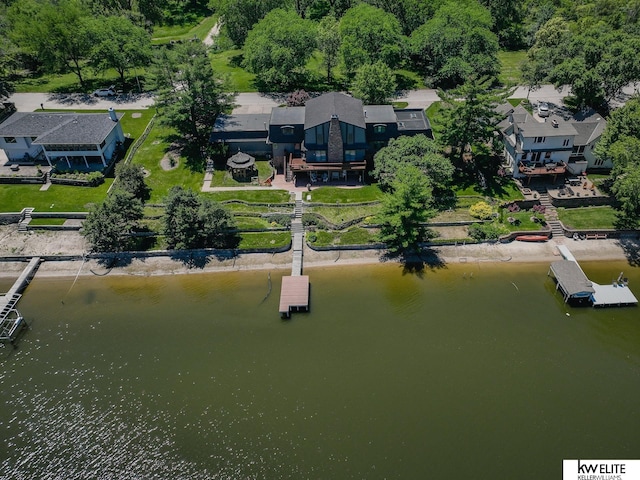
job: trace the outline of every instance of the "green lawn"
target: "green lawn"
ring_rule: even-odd
[[[434,135],[436,138],[442,133],[444,126],[443,122],[444,120],[442,112],[443,107],[442,102],[438,101],[431,104],[426,110],[426,114],[430,122]]]
[[[35,92],[56,93],[90,93],[99,88],[103,88],[108,86],[114,84],[118,90],[123,88],[119,82],[120,78],[116,71],[112,69],[98,73],[94,73],[91,69],[87,68],[83,70],[83,78],[85,81],[85,88],[80,86],[77,76],[72,73],[66,73],[35,75],[26,76],[18,79],[14,85],[16,93],[31,93]],[[137,93],[138,89],[133,70],[125,76],[126,85],[123,91]],[[145,69],[138,69],[137,73],[142,84],[144,84]]]
[[[287,231],[275,232],[241,233],[240,235],[241,239],[238,249],[266,248],[271,248],[287,246],[291,244],[291,233]]]
[[[311,195],[311,201],[321,203],[353,203],[377,201],[382,200],[383,194],[377,185],[372,185],[359,188],[354,188],[320,187],[312,190]]]
[[[567,227],[573,229],[613,229],[617,219],[616,212],[612,207],[606,206],[600,207],[561,208],[557,209],[559,220]]]
[[[97,187],[84,187],[53,185],[46,191],[40,191],[41,185],[10,185],[4,184],[0,185],[0,212],[19,212],[26,207],[32,207],[41,212],[53,211],[58,212],[83,212],[88,210],[92,204],[101,202],[105,197],[107,191],[114,179],[107,178],[104,184]]]
[[[241,92],[253,92],[257,91],[254,81],[255,75],[248,72],[241,67],[242,59],[242,50],[237,49],[211,54],[211,62],[214,72],[223,74],[227,76],[230,84],[229,87],[232,91]]]
[[[534,216],[534,212],[530,211],[510,212],[504,210],[504,218],[503,225],[511,231],[534,231],[542,229],[544,225],[538,222],[535,222],[530,219]],[[511,217],[517,220],[512,224],[507,219]]]
[[[240,200],[252,203],[263,203],[274,204],[289,203],[291,200],[291,196],[289,192],[282,190],[275,189],[273,190],[244,190],[232,191],[210,192],[205,194],[216,201],[235,200]]]
[[[360,245],[377,243],[377,231],[358,227],[352,227],[344,231],[326,231],[322,230],[308,234],[309,243],[315,246],[352,245]]]
[[[464,187],[460,186],[454,186],[454,191],[458,197],[468,197],[466,196],[479,197],[487,196],[502,201],[506,201],[519,200],[523,199],[522,194],[513,180],[505,180],[501,182],[493,185],[489,185],[487,189],[483,190],[476,184]],[[464,201],[461,198],[460,201]]]
[[[510,86],[523,84],[522,71],[522,66],[527,57],[527,50],[521,50],[519,51],[500,51],[498,54],[498,58],[500,62],[501,68],[499,76],[499,81],[504,85]]]
[[[66,218],[31,218],[33,219],[29,222],[29,226],[48,226],[52,225],[55,226],[62,225],[66,222]]]
[[[353,207],[329,207],[325,206],[309,207],[305,209],[305,212],[319,214],[332,224],[337,225],[357,218],[369,216],[374,216],[379,213],[381,207],[379,203],[374,205],[369,205]]]
[[[213,172],[213,176],[211,184],[212,187],[239,187],[239,188],[251,185],[251,182],[241,182],[234,179],[231,174],[225,169],[217,169]],[[263,182],[272,175],[272,169],[267,160],[263,160],[261,161],[256,161],[256,165],[258,172],[258,177],[260,182]]]
[[[203,19],[195,25],[191,24],[163,26],[156,26],[153,31],[152,38],[152,44],[156,45],[169,43],[172,40],[176,41],[183,40],[190,40],[195,37],[202,41],[213,27],[216,23],[218,19],[218,15],[213,15]]]

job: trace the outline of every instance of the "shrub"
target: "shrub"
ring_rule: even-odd
[[[469,226],[468,231],[470,237],[474,239],[479,241],[486,240],[493,240],[498,239],[502,235],[508,233],[508,229],[503,225],[496,223],[490,223],[480,224],[476,223]]]
[[[469,213],[472,217],[484,220],[491,218],[493,213],[493,209],[490,205],[483,201],[481,201],[476,203],[469,208]]]
[[[287,214],[273,214],[275,215],[270,215],[266,217],[268,220],[284,227],[290,227],[291,223],[291,216]]]

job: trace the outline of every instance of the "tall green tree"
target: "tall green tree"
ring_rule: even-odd
[[[10,80],[10,73],[16,62],[17,48],[9,38],[9,29],[8,20],[5,13],[7,7],[3,6],[0,6],[0,99],[10,95],[13,90],[13,86]]]
[[[152,72],[153,81],[158,93],[156,101],[162,124],[173,127],[184,136],[187,141],[199,146],[207,146],[209,134],[217,116],[231,104],[231,96],[227,91],[225,78],[214,74],[206,47],[199,42],[190,42],[176,46],[172,50],[164,49],[160,51],[154,61]]]
[[[524,38],[523,21],[526,8],[523,1],[517,0],[479,0],[482,5],[489,9],[494,21],[494,25],[492,30],[498,37],[501,46],[508,49],[517,49],[522,47]]]
[[[130,193],[122,190],[115,190],[101,203],[92,208],[83,224],[81,234],[86,237],[91,246],[92,251],[103,252],[121,252],[129,250],[134,245],[134,239],[131,235],[135,229],[139,227],[139,223],[143,216],[143,204]]]
[[[477,154],[489,154],[495,146],[494,141],[499,138],[497,125],[502,119],[496,112],[495,107],[507,100],[508,92],[504,90],[490,90],[491,79],[480,79],[472,78],[467,83],[447,92],[440,90],[439,94],[445,107],[442,111],[444,118],[444,124],[440,138],[442,145],[451,147],[453,155],[461,155],[470,148]]]
[[[397,178],[397,173],[404,165],[410,165],[417,168],[422,176],[427,178],[433,190],[434,195],[438,196],[447,191],[450,187],[454,171],[454,168],[450,160],[442,156],[436,143],[425,135],[420,134],[413,136],[401,136],[391,140],[388,145],[377,152],[374,157],[374,169],[372,173],[384,190],[390,190]]]
[[[416,167],[412,165],[402,165],[398,169],[390,191],[383,196],[382,209],[380,216],[380,230],[379,239],[386,244],[388,249],[394,254],[418,250],[420,242],[426,241],[426,234],[427,230],[424,223],[435,215],[435,211],[429,207],[431,200],[431,188],[428,178]]]
[[[120,162],[116,166],[115,172],[117,180],[115,184],[117,188],[131,194],[136,198],[142,201],[148,200],[150,197],[150,190],[146,183],[144,169],[142,166],[137,164]]]
[[[270,12],[254,26],[248,35],[245,44],[244,64],[248,70],[256,74],[261,88],[269,90],[289,90],[304,83],[306,74],[306,63],[316,48],[315,26],[313,22],[301,18],[292,10],[275,9]]]
[[[355,98],[360,98],[366,104],[374,104],[379,105],[384,104],[388,104],[396,93],[397,85],[395,75],[392,69],[382,62],[377,62],[372,64],[365,64],[358,68],[352,83],[352,92]]]
[[[191,190],[186,190],[179,186],[173,186],[165,200],[165,215],[163,219],[163,231],[170,249],[221,248],[230,246],[230,229],[234,228],[233,217],[223,206],[207,198],[201,198]]]
[[[621,173],[616,178],[613,183],[612,190],[620,206],[619,227],[629,229],[633,229],[637,228],[640,222],[640,162],[637,161],[623,168]]]
[[[476,2],[468,1],[459,3],[450,1],[438,9],[434,17],[411,34],[410,46],[413,60],[416,67],[425,77],[427,83],[438,87],[449,88],[464,83],[471,75],[495,78],[499,70],[499,62],[497,58],[498,46],[497,36],[491,31],[493,22],[489,11]]]
[[[121,85],[125,88],[125,77],[126,73],[144,66],[148,65],[152,57],[151,44],[151,38],[148,32],[141,27],[134,25],[130,19],[124,16],[110,16],[97,19],[93,29],[95,37],[89,58],[90,63],[98,72],[103,72],[110,68],[114,68],[119,75]]]
[[[640,97],[636,96],[630,99],[621,107],[612,111],[608,120],[604,131],[594,150],[594,154],[600,159],[607,160],[611,158],[610,153],[616,143],[626,138],[631,138],[640,139]]]
[[[272,10],[283,6],[281,0],[211,0],[209,4],[214,10],[220,14],[224,27],[230,39],[239,47],[243,46],[249,32],[254,26]]]
[[[359,67],[365,64],[370,64],[380,61],[392,68],[397,67],[401,55],[403,39],[399,22],[393,15],[388,13],[383,10],[364,3],[362,3],[346,11],[340,22],[340,34],[342,41],[340,52],[345,70],[350,77]]]
[[[85,62],[89,55],[94,35],[93,26],[89,12],[81,0],[44,0],[40,2],[36,0],[25,0],[13,4],[9,10],[9,14],[12,24],[12,36],[17,45],[26,53],[31,55],[39,61],[47,72],[56,73],[71,71],[76,75],[81,87],[85,89],[85,81],[83,74]]]
[[[332,70],[337,66],[339,59],[339,51],[341,43],[339,23],[333,15],[328,15],[321,19],[318,26],[317,37],[317,46],[323,55],[322,61],[327,73],[327,82],[331,84],[332,78]]]
[[[417,0],[364,0],[371,5],[380,8],[393,15],[397,18],[401,25],[403,35],[409,35],[433,16],[439,7],[443,5],[448,0],[435,0],[431,1]]]

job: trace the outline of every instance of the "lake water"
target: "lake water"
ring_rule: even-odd
[[[640,314],[639,308],[605,309],[566,307],[547,274],[548,264],[454,264],[422,272],[407,272],[395,265],[358,266],[311,269],[311,312],[296,314],[287,322],[277,314],[281,272],[271,272],[273,289],[268,298],[268,271],[159,277],[81,277],[72,288],[73,280],[36,277],[18,306],[32,327],[20,340],[18,350],[0,349],[0,477],[10,479],[251,479],[415,479],[419,478],[528,479],[561,478],[562,458],[637,458],[640,451]],[[582,264],[590,279],[607,284],[623,269],[636,296],[640,296],[640,271],[621,263]]]

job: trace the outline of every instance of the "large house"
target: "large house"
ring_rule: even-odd
[[[87,113],[16,112],[0,124],[0,148],[3,149],[10,163],[46,163],[51,167],[60,162],[69,169],[75,166],[105,168],[111,160],[118,147],[124,143],[125,139],[120,122],[121,115],[111,109],[103,114]]]
[[[276,166],[283,167],[288,173],[305,172],[336,176],[365,170],[367,158],[387,144],[390,139],[403,135],[424,134],[432,138],[431,126],[423,111],[419,109],[394,110],[390,105],[365,105],[359,100],[345,94],[333,92],[308,100],[304,107],[274,107],[270,114],[254,114],[222,115],[216,121],[210,139],[212,143],[223,143],[228,145],[230,153],[241,152],[272,157]]]
[[[613,167],[609,162],[596,159],[592,151],[607,123],[600,115],[593,111],[577,114],[569,118],[553,114],[540,122],[521,106],[502,110],[508,115],[499,125],[503,136],[506,161],[516,178],[525,178],[553,176],[567,172],[576,175],[595,169],[609,169]]]

